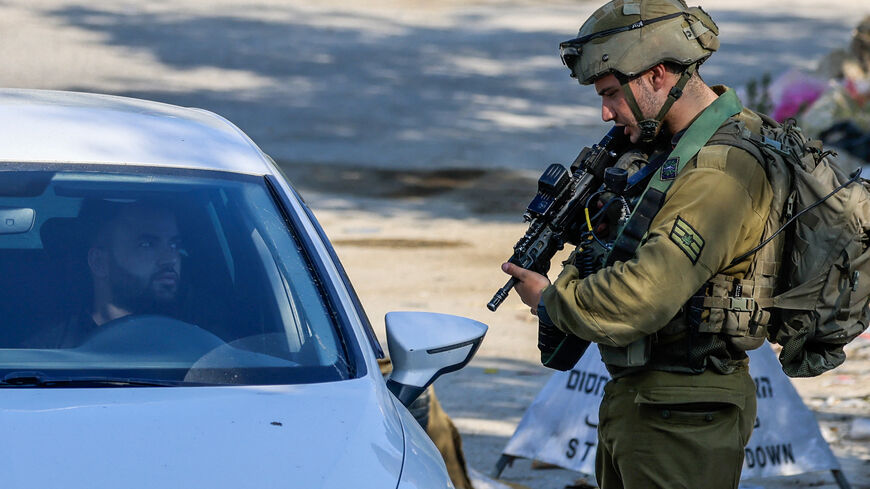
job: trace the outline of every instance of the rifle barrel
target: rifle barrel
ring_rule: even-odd
[[[505,286],[500,289],[496,292],[491,300],[487,305],[487,308],[491,311],[495,311],[507,297],[510,291],[518,282],[517,278],[511,277],[511,279],[507,282]]]

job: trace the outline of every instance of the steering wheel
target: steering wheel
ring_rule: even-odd
[[[110,321],[102,325],[77,348],[79,350],[117,355],[125,358],[140,359],[152,362],[179,362],[191,364],[211,350],[225,344],[219,337],[195,325],[163,315],[147,314],[145,315],[130,315]]]

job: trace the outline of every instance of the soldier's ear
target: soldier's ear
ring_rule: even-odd
[[[668,82],[672,77],[668,75],[672,74],[662,62],[648,69],[648,81],[652,89],[657,92],[661,90],[665,90],[669,91],[670,89]]]
[[[109,266],[108,261],[108,253],[106,249],[101,247],[91,247],[88,251],[87,260],[89,268],[93,276],[103,278],[107,277],[109,272],[108,271]]]

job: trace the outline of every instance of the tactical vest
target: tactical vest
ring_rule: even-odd
[[[615,378],[635,371],[651,369],[689,373],[699,373],[711,367],[722,373],[729,373],[746,360],[745,351],[760,346],[767,335],[765,325],[770,316],[753,303],[753,297],[771,296],[773,290],[764,279],[765,274],[757,272],[760,265],[765,272],[770,265],[753,263],[741,281],[723,272],[714,276],[687,302],[670,322],[656,333],[625,347],[599,346],[603,361]],[[734,117],[743,108],[732,91],[728,91],[702,113],[680,140],[641,198],[628,222],[614,244],[614,248],[606,265],[629,259],[643,240],[653,219],[663,205],[665,193],[677,175],[688,162],[694,159],[703,146],[721,144],[743,148],[751,143],[742,141],[746,135],[744,124]]]

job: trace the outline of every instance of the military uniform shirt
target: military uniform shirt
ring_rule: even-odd
[[[772,199],[772,190],[760,163],[745,150],[728,145],[710,145],[704,147],[683,169],[667,192],[663,205],[651,223],[647,237],[631,260],[614,264],[582,279],[576,267],[567,264],[554,283],[543,291],[542,300],[548,314],[558,328],[586,340],[610,346],[625,346],[645,336],[653,334],[669,323],[687,301],[706,282],[735,258],[758,245],[763,233]],[[762,123],[757,115],[745,109],[736,117],[755,133]],[[751,256],[728,271],[730,275],[742,278],[751,263]]]

